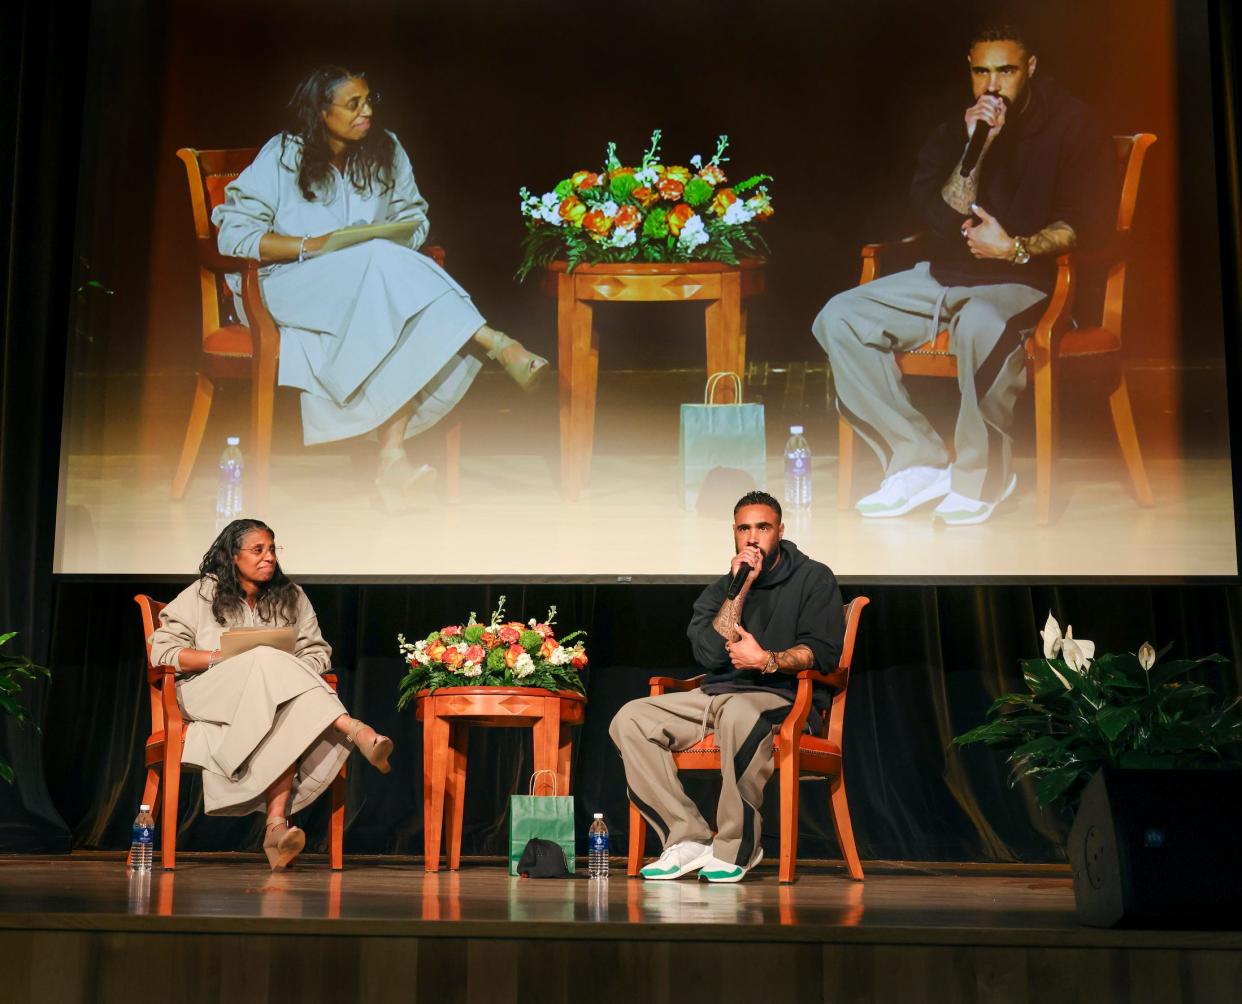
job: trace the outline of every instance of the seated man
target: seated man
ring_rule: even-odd
[[[805,669],[835,670],[843,643],[843,609],[837,582],[830,568],[803,555],[792,542],[784,541],[780,502],[766,492],[752,491],[734,506],[734,552],[730,572],[705,589],[696,603],[687,633],[697,661],[707,672],[700,689],[632,700],[621,708],[610,725],[610,735],[623,757],[630,799],[664,841],[663,855],[640,871],[645,879],[675,879],[700,868],[699,877],[714,882],[737,882],[762,859],[760,810],[765,786],[773,770],[773,730],[786,718],[796,692],[796,672]],[[716,837],[680,784],[671,753],[694,745],[712,730],[721,753],[722,787],[716,815]],[[823,712],[832,694],[817,686],[815,704]]]
[[[1114,223],[1117,160],[1112,141],[1096,124],[1087,107],[1045,76],[1034,80],[1037,59],[1018,27],[993,24],[974,33],[968,57],[975,101],[964,112],[943,123],[921,149],[911,191],[924,231],[927,261],[834,296],[812,326],[833,367],[840,413],[879,455],[886,475],[880,489],[860,500],[856,508],[865,517],[897,517],[931,501],[942,500],[932,515],[948,526],[981,523],[1017,486],[1010,465],[1010,428],[1014,401],[1027,382],[1024,339],[1040,317],[1055,276],[1055,256],[1074,248],[1104,241]],[[892,352],[912,350],[934,338],[942,326],[949,329],[961,396],[954,436],[955,456],[951,468],[944,443],[910,400]]]

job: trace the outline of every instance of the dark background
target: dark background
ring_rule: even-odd
[[[313,58],[361,59],[407,120],[391,120],[414,157],[438,233],[489,312],[517,314],[538,295],[503,279],[516,264],[516,186],[544,187],[615,138],[636,157],[652,125],[664,126],[669,161],[710,149],[717,131],[731,131],[736,165],[775,173],[777,271],[757,328],[797,346],[823,297],[854,280],[856,243],[903,231],[904,168],[939,109],[958,104],[963,5],[866,4],[700,7],[637,3],[576,15],[600,19],[586,28],[558,6],[214,5],[209,17],[185,6],[24,3],[8,10],[0,42],[0,129],[13,158],[0,161],[4,364],[0,419],[0,624],[22,631],[15,648],[53,666],[53,683],[29,688],[26,698],[43,731],[3,724],[0,749],[19,769],[17,785],[0,785],[0,849],[122,848],[141,787],[141,748],[148,729],[135,591],[170,597],[179,583],[54,579],[51,570],[65,365],[71,344],[138,368],[164,351],[173,366],[197,326],[165,218],[185,211],[173,148],[262,142],[295,78]],[[1061,856],[1062,820],[1036,809],[1028,791],[1008,792],[1000,759],[986,750],[947,753],[949,738],[976,723],[993,695],[1020,686],[1016,659],[1038,651],[1037,630],[1050,608],[1105,650],[1174,642],[1174,654],[1242,654],[1237,585],[849,584],[874,599],[863,620],[847,729],[847,777],[862,856],[924,860],[1047,860]],[[576,747],[579,813],[603,808],[622,845],[625,812],[618,763],[603,732],[613,710],[658,669],[688,667],[683,628],[696,586],[335,585],[308,588],[337,654],[347,705],[398,740],[394,775],[351,770],[349,851],[419,850],[420,732],[409,713],[395,713],[395,638],[490,608],[501,591],[526,615],[558,603],[561,623],[591,631],[590,716]],[[1176,70],[1179,157],[1165,147],[1166,190],[1180,193],[1178,247],[1182,296],[1160,294],[1143,318],[1169,317],[1185,349],[1211,358],[1219,351],[1205,332],[1237,329],[1237,222],[1236,123],[1219,112],[1226,86],[1237,88],[1229,5],[1178,3],[1171,63],[1164,5],[1044,3],[1031,8],[1061,48],[1043,64],[1094,101],[1113,131],[1160,130],[1158,97],[1143,88]],[[497,732],[473,742],[465,851],[495,853],[503,845],[505,796],[523,786],[530,741],[520,732]],[[85,268],[74,259],[74,231],[92,269],[117,290],[102,343],[71,340],[70,301]],[[193,784],[182,800],[185,848],[257,848],[258,820],[200,819]],[[806,787],[804,853],[834,854],[823,801]],[[1214,681],[1229,695],[1240,690],[1236,668]],[[1155,271],[1134,292],[1141,298],[1170,277]],[[322,804],[310,828],[322,840]],[[186,327],[164,322],[185,309]]]

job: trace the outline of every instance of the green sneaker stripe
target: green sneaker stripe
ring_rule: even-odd
[[[640,870],[640,874],[644,875],[659,876],[672,874],[680,870],[676,867],[671,867],[660,869],[653,866],[646,866]]]
[[[738,875],[743,874],[743,870],[739,867],[735,867],[727,870],[714,870],[712,871],[704,870],[701,874],[708,879],[732,877]]]

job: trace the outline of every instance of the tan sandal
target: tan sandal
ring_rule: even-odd
[[[390,513],[401,512],[408,507],[413,497],[427,492],[434,487],[438,476],[435,468],[425,463],[416,467],[403,455],[385,465],[381,460],[381,471],[374,481],[382,507]]]
[[[391,769],[389,761],[393,748],[393,743],[390,738],[374,733],[374,740],[368,744],[357,743],[357,736],[360,731],[369,727],[365,722],[355,719],[354,724],[346,734],[347,741],[356,746],[359,751],[368,761],[371,765],[384,774],[388,774]]]
[[[305,845],[305,834],[301,828],[289,824],[285,817],[268,817],[263,846],[264,851],[269,861],[272,871],[284,870],[301,853]],[[278,827],[284,827],[283,833]]]
[[[548,360],[527,350],[518,342],[505,334],[497,332],[494,341],[494,345],[487,353],[488,357],[497,361],[514,381],[525,391],[530,391],[538,385],[548,368]]]

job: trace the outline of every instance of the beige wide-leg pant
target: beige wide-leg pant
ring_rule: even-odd
[[[716,858],[745,867],[751,864],[760,846],[762,793],[774,769],[772,752],[774,730],[788,714],[791,702],[784,694],[747,692],[711,695],[695,690],[632,700],[621,708],[610,725],[610,734],[624,761],[629,798],[658,833],[665,848],[686,839],[711,844]],[[716,814],[717,831],[713,841],[712,831],[681,784],[671,754],[697,743],[708,732],[714,732],[721,753],[722,787]]]

